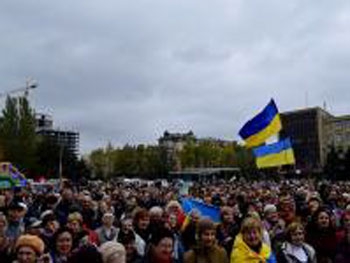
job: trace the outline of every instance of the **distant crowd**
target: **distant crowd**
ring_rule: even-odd
[[[245,262],[260,263],[324,263],[350,263],[350,181],[333,183],[307,180],[257,181],[252,182],[241,180],[232,182],[221,181],[194,183],[185,195],[180,190],[181,185],[173,183],[167,185],[157,184],[145,184],[141,182],[89,182],[81,186],[65,180],[57,189],[55,187],[39,190],[29,186],[21,188],[0,190],[0,263],[89,263],[241,263]],[[220,209],[220,222],[213,222],[211,218],[203,216],[200,210],[194,209],[186,214],[181,203],[183,197],[195,199],[209,207],[215,206]]]

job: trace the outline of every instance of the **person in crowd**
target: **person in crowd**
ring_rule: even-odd
[[[269,238],[271,242],[271,248],[276,252],[278,248],[281,244],[284,238],[285,224],[283,220],[279,218],[279,217],[276,206],[272,204],[266,204],[264,208],[264,216],[263,225],[264,227],[267,231],[269,235]]]
[[[316,263],[316,255],[315,251],[309,244],[305,243],[305,232],[304,228],[302,224],[297,222],[293,222],[287,227],[286,232],[285,239],[286,241],[282,244],[280,249],[277,255],[277,263]]]
[[[311,196],[308,201],[308,205],[309,219],[308,221],[311,221],[312,217],[320,208],[322,204],[322,200],[319,198],[317,194],[315,194]]]
[[[83,223],[83,219],[80,213],[79,212],[75,212],[70,214],[69,215],[67,221],[67,227],[72,231],[73,235],[73,247],[75,248],[82,245],[87,244],[89,241],[89,233],[85,230],[84,230],[82,225]]]
[[[123,245],[117,242],[113,241],[107,241],[100,246],[99,250],[102,256],[103,262],[104,263],[126,263],[126,251]]]
[[[11,247],[10,246],[10,240],[8,236],[7,238],[6,231],[7,222],[6,217],[1,211],[0,213],[0,256],[1,262],[7,263],[11,262],[10,251]]]
[[[237,236],[234,243],[232,252],[231,257],[230,263],[240,263],[244,262],[257,263],[275,263],[276,259],[274,254],[269,246],[263,243],[263,227],[261,221],[256,218],[252,217],[247,217],[242,223],[240,232]]]
[[[70,187],[66,187],[62,190],[61,197],[61,198],[56,207],[55,212],[58,220],[61,226],[62,226],[66,225],[68,216],[72,209],[76,204],[76,201],[74,200],[73,189]]]
[[[45,243],[45,247],[48,249],[52,248],[53,241],[53,237],[55,233],[59,228],[59,222],[58,222],[54,213],[52,210],[48,210],[41,214],[41,224],[42,230],[40,236],[44,242]]]
[[[350,261],[350,210],[346,210],[343,215],[341,219],[341,226],[339,230],[337,232],[337,248],[335,262],[340,263],[346,263]]]
[[[54,234],[53,239],[53,246],[50,253],[52,263],[66,263],[73,249],[73,234],[71,230],[67,228],[63,227],[65,228],[61,228]]]
[[[147,243],[150,237],[150,227],[149,229],[150,221],[150,217],[149,212],[147,209],[143,208],[139,209],[135,212],[135,213],[133,221],[134,227],[135,232],[142,238],[145,243]]]
[[[102,218],[102,226],[96,230],[96,232],[98,236],[99,243],[102,245],[104,243],[108,241],[112,241],[116,239],[118,233],[118,229],[115,227],[113,225],[115,218],[113,214],[111,213],[105,213]]]
[[[219,245],[220,245],[225,248],[226,251],[228,255],[230,255],[232,250],[234,240],[236,236],[239,232],[239,227],[234,218],[234,212],[233,208],[226,206],[222,207],[220,212],[221,214],[221,222],[218,226],[217,228],[216,235]]]
[[[14,263],[36,263],[40,262],[41,256],[43,255],[44,249],[45,248],[44,243],[39,237],[32,235],[21,235],[16,242],[15,247],[16,261],[15,259]]]
[[[161,228],[156,231],[156,232],[152,234],[148,248],[145,256],[144,263],[174,263],[173,254],[174,244],[173,233],[165,228]]]
[[[20,202],[14,201],[9,205],[8,210],[8,217],[7,215],[8,222],[6,230],[6,234],[8,238],[9,238],[14,242],[20,235],[24,233],[25,229],[25,226],[23,220],[24,217],[26,212],[26,205]]]
[[[286,226],[295,221],[299,220],[296,216],[296,205],[294,199],[289,195],[285,195],[280,197],[278,206],[278,210],[280,217],[284,222]]]
[[[125,236],[134,235],[135,237],[135,244],[138,255],[142,257],[145,255],[146,242],[133,230],[133,221],[131,218],[127,218],[127,217],[121,220],[121,227],[118,233],[117,232],[116,240],[121,243],[121,241]]]
[[[174,213],[172,213],[168,215],[168,218],[166,223],[165,226],[166,227],[173,233],[174,237],[174,259],[175,263],[182,263],[183,261],[184,248],[181,236],[180,227],[179,223],[178,222],[178,216]]]
[[[318,263],[329,262],[333,262],[335,257],[337,244],[336,241],[336,230],[334,225],[334,221],[332,221],[332,214],[329,210],[324,208],[320,208],[319,210],[315,212],[310,223],[307,225],[306,232],[306,241],[315,249]]]
[[[97,211],[95,214],[95,212],[92,208],[93,202],[91,197],[89,193],[85,193],[87,194],[82,195],[81,200],[81,204],[82,210],[81,208],[81,213],[85,227],[89,229],[94,229],[95,225],[95,221],[97,217]]]
[[[119,239],[119,242],[125,247],[126,255],[126,263],[142,263],[143,259],[143,257],[139,255],[138,250],[137,252],[136,239],[135,234],[132,232],[127,233],[129,234],[123,235],[123,237]]]
[[[171,200],[171,202],[170,200],[166,206],[165,210],[166,214],[170,215],[171,214],[175,214],[177,217],[177,222],[179,226],[183,226],[182,225],[184,221],[186,216],[179,202],[175,200]]]
[[[158,206],[153,206],[149,211],[150,221],[149,225],[149,229],[150,233],[154,232],[159,226],[163,226],[164,224],[164,217],[163,219],[164,212],[162,208]]]
[[[200,219],[200,214],[198,210],[194,209],[193,209],[184,221],[182,227],[181,225],[182,234],[182,238],[185,251],[187,251],[196,246],[197,242],[197,231],[198,223]]]
[[[194,263],[201,262],[206,263],[217,262],[228,263],[228,258],[225,249],[217,245],[216,236],[216,228],[214,223],[209,219],[201,219],[198,224],[198,234],[199,240],[198,245],[194,248],[186,252],[184,256],[184,263]]]

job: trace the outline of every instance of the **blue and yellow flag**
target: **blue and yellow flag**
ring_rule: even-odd
[[[276,143],[259,147],[254,149],[253,152],[256,158],[257,168],[265,168],[278,166],[285,165],[295,164],[295,160],[293,151],[290,139],[288,138],[283,140]]]
[[[268,105],[260,113],[250,120],[243,126],[239,132],[239,134],[245,141],[247,147],[251,147],[258,146],[264,143],[267,139],[276,134],[280,131],[282,127],[279,113],[276,104],[272,98]]]
[[[199,212],[201,217],[207,217],[211,219],[214,223],[219,223],[221,219],[220,216],[220,208],[215,206],[205,204],[205,203],[198,201],[194,199],[187,198],[183,198],[181,201],[183,210],[187,215],[191,213],[191,211],[195,209]]]

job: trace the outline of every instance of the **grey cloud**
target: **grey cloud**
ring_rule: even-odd
[[[289,110],[305,106],[305,93],[309,94],[309,105],[321,105],[326,100],[333,114],[349,113],[348,75],[350,52],[350,4],[345,1],[259,1],[198,1],[147,1],[62,1],[56,2],[11,0],[0,3],[0,32],[2,36],[0,43],[1,59],[0,63],[1,91],[23,85],[25,77],[29,75],[38,79],[41,87],[30,95],[38,109],[46,109],[53,114],[57,125],[80,130],[82,153],[111,141],[117,145],[128,143],[154,143],[164,130],[185,131],[191,129],[200,136],[236,139],[236,134],[242,123],[263,107],[271,97],[275,98],[281,110]]]

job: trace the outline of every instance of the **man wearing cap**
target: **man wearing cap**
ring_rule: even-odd
[[[14,201],[9,205],[8,210],[8,226],[6,232],[7,237],[14,241],[15,240],[23,233],[24,233],[25,227],[23,221],[23,219],[26,213],[26,206],[25,204],[20,202]]]
[[[96,232],[98,236],[99,242],[101,245],[108,241],[114,241],[116,238],[118,232],[117,228],[113,226],[114,220],[115,218],[113,214],[111,213],[105,213],[102,218],[102,226],[95,231]]]

